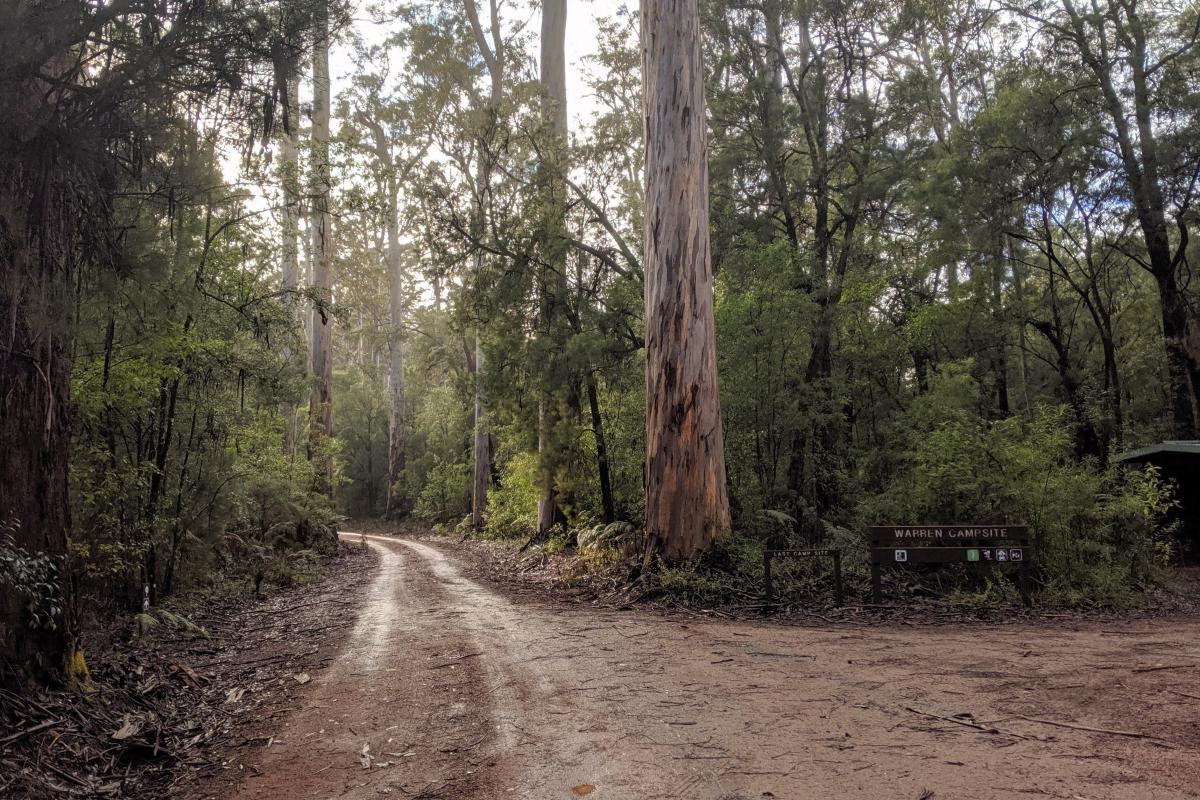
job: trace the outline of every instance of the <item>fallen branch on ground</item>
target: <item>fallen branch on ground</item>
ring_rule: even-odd
[[[1082,731],[1149,740],[1168,746],[1174,746],[1167,742],[1152,735],[1139,732],[1095,727],[1060,721],[1029,717],[1022,715],[1018,715],[1014,718],[1036,723],[1065,728]]]
[[[972,720],[941,715],[909,706],[905,706],[905,710],[919,715],[952,723],[975,729],[986,733],[1004,735],[1026,740],[1033,739],[1045,741],[1046,737],[1022,734],[988,725],[981,724]]]

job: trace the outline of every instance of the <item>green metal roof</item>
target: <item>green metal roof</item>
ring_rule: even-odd
[[[1164,454],[1189,455],[1200,458],[1200,440],[1169,440],[1160,443],[1121,453],[1114,456],[1114,460],[1119,462],[1148,460],[1154,456]]]

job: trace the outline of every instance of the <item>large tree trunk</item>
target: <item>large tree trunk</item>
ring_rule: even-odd
[[[406,462],[405,352],[402,254],[408,248],[400,242],[399,202],[400,168],[396,163],[383,123],[361,111],[357,118],[370,130],[378,169],[384,174],[385,244],[385,260],[387,268],[390,325],[387,332],[390,401],[389,408],[388,486],[384,516],[391,518],[406,516],[412,508],[401,484]],[[364,346],[360,332],[360,349]],[[403,170],[405,175],[412,161]]]
[[[56,596],[35,600],[42,618],[39,625],[29,615],[31,586],[16,586],[0,579],[0,684],[44,683],[60,678],[73,648],[74,621],[64,612],[51,619],[48,600],[65,610],[71,601],[66,559],[69,526],[68,483],[71,343],[74,332],[73,294],[80,220],[87,212],[80,207],[93,180],[73,159],[89,157],[74,151],[55,105],[59,95],[38,79],[0,75],[0,101],[4,101],[9,127],[0,144],[0,550],[17,547],[17,558],[50,558],[56,573],[47,577]],[[63,71],[53,58],[40,72],[50,74]]]
[[[70,430],[65,418],[69,410],[70,336],[72,269],[60,246],[52,239],[59,231],[25,230],[18,234],[23,241],[0,239],[0,334],[0,470],[0,549],[6,546],[3,536],[11,534],[14,545],[30,555],[47,555],[56,560],[58,575],[55,584],[65,593],[69,585],[64,572],[69,517],[67,487]],[[29,600],[18,588],[0,581],[0,683],[43,682],[60,674],[68,648],[68,629],[60,617],[53,627],[32,628],[26,610]],[[12,164],[0,206],[13,209],[37,207],[34,199],[50,188],[41,183],[36,163],[30,163],[28,172]],[[20,221],[0,211],[0,230]]]
[[[311,223],[314,289],[319,299],[319,306],[313,311],[312,330],[312,368],[314,384],[310,399],[310,424],[309,455],[314,467],[314,491],[333,498],[333,460],[330,448],[333,431],[332,364],[332,317],[329,307],[332,301],[332,219],[329,208],[331,179],[329,159],[330,102],[329,49],[329,21],[327,3],[320,3],[316,9],[314,25],[312,141],[313,194],[313,211]]]
[[[555,435],[561,416],[560,401],[554,383],[561,380],[557,354],[563,334],[558,323],[559,305],[565,301],[566,242],[565,237],[565,151],[567,131],[567,109],[565,67],[566,0],[544,0],[542,12],[540,75],[543,97],[543,120],[549,135],[539,167],[542,177],[544,211],[541,235],[543,255],[539,281],[542,351],[544,359],[538,421],[538,445],[540,457],[540,488],[536,533],[543,536],[560,517],[556,498],[556,478],[562,463],[562,444]]]
[[[717,375],[708,218],[709,207],[706,120],[697,0],[645,0],[640,8],[646,132],[645,255],[646,347],[646,523],[649,542],[669,560],[691,559],[701,554],[730,528]]]

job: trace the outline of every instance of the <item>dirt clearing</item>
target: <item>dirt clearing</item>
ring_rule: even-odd
[[[235,797],[249,799],[417,797],[428,798],[821,798],[1188,798],[1200,796],[1200,620],[1018,625],[794,628],[763,623],[692,622],[651,614],[509,600],[463,576],[448,555],[420,541],[371,536],[366,541],[382,558],[343,654],[314,677],[299,708],[287,717],[268,745],[243,753],[246,776]]]

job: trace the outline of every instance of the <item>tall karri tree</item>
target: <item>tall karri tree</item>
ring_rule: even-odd
[[[646,424],[645,500],[647,536],[667,560],[690,559],[700,554],[731,529],[716,365],[712,271],[709,235],[709,198],[705,106],[698,0],[644,0],[641,11],[646,149],[645,190]]]

